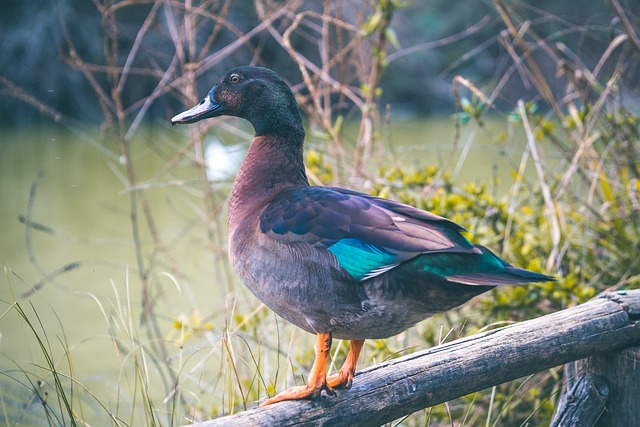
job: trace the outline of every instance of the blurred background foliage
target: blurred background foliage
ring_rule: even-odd
[[[31,1],[5,0],[0,7],[0,75],[25,89],[31,94],[64,115],[100,123],[104,118],[90,83],[74,63],[76,56],[99,67],[109,66],[109,59],[105,57],[105,33],[111,24],[118,26],[117,43],[121,48],[117,53],[122,64],[144,21],[157,3],[150,1],[35,0]],[[459,73],[477,85],[484,85],[501,79],[511,66],[511,59],[504,46],[504,24],[491,1],[455,2],[445,0],[419,1],[400,1],[400,6],[394,11],[392,24],[397,44],[388,57],[388,69],[382,78],[383,102],[392,104],[396,115],[450,114],[452,110],[452,77]],[[566,1],[543,0],[538,2],[511,2],[521,20],[530,24],[538,39],[554,44],[555,58],[534,52],[542,71],[553,83],[559,59],[592,70],[611,40],[623,31],[621,22],[607,2],[586,0]],[[129,78],[125,98],[138,100],[148,95],[156,84],[161,70],[166,70],[176,49],[171,30],[171,13],[179,20],[180,6],[171,12],[158,11],[157,19],[150,27],[132,66],[138,68]],[[300,75],[292,59],[278,41],[265,32],[260,32],[224,62],[215,65],[198,83],[199,93],[204,93],[214,79],[230,67],[255,62],[275,68],[292,82],[300,82]],[[214,17],[222,17],[225,23],[208,46],[209,52],[215,52],[257,26],[261,20],[253,1],[248,0],[193,2],[193,9],[199,7]],[[0,122],[6,124],[27,124],[40,121],[42,117],[38,109],[10,98],[0,98]],[[536,90],[520,78],[511,78],[501,90],[499,100],[502,106],[513,105],[517,98],[534,98]],[[165,119],[181,106],[172,93],[168,93],[152,105],[153,116]],[[318,49],[314,43],[304,43],[302,39],[313,37],[309,31],[295,35],[294,48],[312,61],[318,62]],[[216,25],[214,18],[200,21],[193,41],[200,46],[205,44]],[[294,2],[295,9],[322,12],[324,3],[315,1]],[[353,8],[343,7],[346,20],[352,20],[360,2],[368,9],[369,1],[356,1]],[[637,87],[640,70],[635,69],[625,74],[626,83]],[[624,0],[620,5],[628,12],[637,11],[640,6],[638,0]],[[114,24],[103,18],[99,10],[113,6]],[[284,28],[290,24],[290,16],[276,20],[275,27]],[[108,69],[104,68],[95,76],[98,82],[109,79]],[[266,7],[291,6],[291,2],[265,2]],[[563,78],[551,86],[556,93],[562,89]],[[202,61],[201,57],[185,58],[186,62]],[[5,86],[4,94],[12,95]]]
[[[631,0],[424,2],[416,0],[326,1],[215,0],[187,1],[36,0],[28,2],[7,0],[0,7],[0,121],[5,128],[20,129],[54,124],[73,132],[98,126],[101,132],[81,134],[84,141],[99,149],[127,198],[133,253],[127,280],[141,296],[137,310],[129,311],[115,284],[116,302],[108,304],[96,296],[123,366],[135,372],[128,387],[118,388],[118,402],[129,401],[132,414],[122,415],[101,396],[88,393],[118,425],[124,419],[168,426],[243,410],[267,394],[301,382],[314,356],[306,336],[296,335],[296,346],[285,343],[295,331],[279,322],[238,285],[225,259],[224,204],[229,182],[206,180],[206,143],[215,134],[244,143],[252,137],[245,123],[215,119],[180,135],[167,130],[167,120],[185,106],[195,105],[219,75],[236,65],[255,64],[273,68],[289,81],[308,120],[307,169],[314,184],[343,185],[431,210],[468,228],[472,241],[490,247],[518,266],[557,275],[558,282],[494,290],[476,303],[433,317],[395,338],[368,341],[362,356],[362,366],[506,323],[531,318],[582,302],[606,290],[640,287],[640,87],[640,2]],[[547,425],[565,379],[559,368],[451,401],[401,420],[403,425]],[[207,261],[216,266],[213,297],[192,298],[194,309],[188,315],[167,303],[153,279],[171,277],[182,289],[189,286],[179,253],[180,234],[167,238],[157,228],[170,203],[153,203],[164,186],[185,192],[179,198],[162,193],[172,203],[185,200],[184,220],[204,241],[188,240],[188,258],[209,250]],[[438,127],[455,127],[455,135],[438,142],[450,148],[433,157],[400,154],[407,142],[394,125],[407,120],[425,121],[439,115]],[[489,168],[500,158],[509,158],[509,183],[503,176],[469,182],[460,179],[463,168]],[[55,380],[57,396],[85,392],[51,364],[48,382]],[[70,262],[65,269],[46,275],[17,299],[22,304],[45,284],[83,265]],[[75,408],[50,405],[48,419],[84,419]],[[38,224],[28,214],[18,219],[27,232],[48,230],[56,224]],[[149,152],[161,159],[151,174],[142,165]],[[33,373],[23,371],[40,399],[40,383]],[[492,146],[489,164],[480,164],[478,152]],[[38,327],[37,316],[20,311],[22,321]],[[161,380],[150,376],[145,365],[150,359]],[[37,193],[38,176],[30,191],[29,210]],[[338,344],[334,357],[342,361],[346,349]],[[480,137],[489,142],[471,152]],[[424,145],[419,131],[409,137]],[[504,155],[515,146],[519,157]]]

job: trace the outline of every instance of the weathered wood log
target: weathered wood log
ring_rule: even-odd
[[[579,378],[573,387],[569,388],[559,401],[556,412],[549,427],[584,426],[595,426],[597,421],[604,411],[609,395],[609,389],[606,381],[601,377],[593,375],[584,375]]]
[[[640,343],[640,291],[610,293],[581,305],[535,319],[474,335],[364,369],[357,373],[350,390],[340,391],[338,396],[308,401],[284,402],[197,424],[191,427],[276,425],[281,426],[304,425],[359,426],[380,425],[427,407],[576,360],[626,347]]]

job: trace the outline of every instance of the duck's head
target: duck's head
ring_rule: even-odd
[[[212,87],[207,95],[198,105],[175,116],[171,120],[172,125],[194,123],[207,118],[222,116],[234,116],[246,119],[253,125],[257,136],[266,135],[283,136],[301,135],[304,139],[304,131],[299,107],[291,90],[278,74],[269,69],[251,66],[241,66],[228,72]]]

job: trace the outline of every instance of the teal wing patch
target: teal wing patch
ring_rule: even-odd
[[[380,274],[398,265],[397,259],[397,255],[376,246],[366,243],[354,238],[343,238],[327,248],[336,257],[341,267],[347,271],[355,280],[362,281]]]

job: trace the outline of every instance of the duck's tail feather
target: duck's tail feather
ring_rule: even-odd
[[[489,286],[512,285],[522,284],[534,282],[556,281],[554,277],[537,273],[527,270],[511,266],[506,266],[503,271],[495,272],[489,272],[466,274],[451,275],[446,277],[448,281],[467,285],[480,286]]]
[[[476,247],[481,250],[486,260],[492,260],[495,266],[497,263],[501,267],[495,270],[449,275],[445,278],[449,281],[466,285],[483,286],[515,285],[536,282],[556,281],[554,277],[538,273],[528,270],[512,266],[497,256],[487,248],[483,246],[477,245]]]

